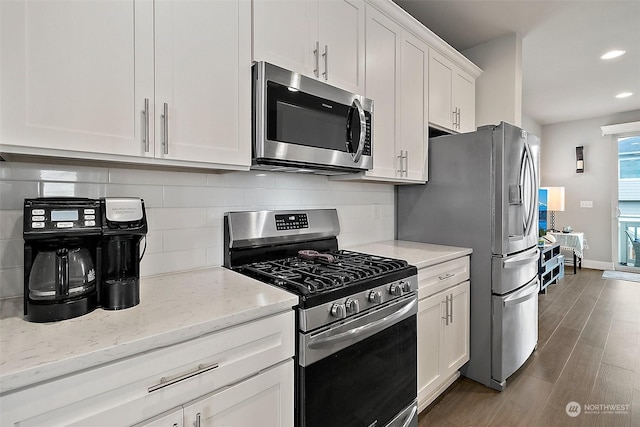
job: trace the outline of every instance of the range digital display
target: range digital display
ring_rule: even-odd
[[[64,221],[77,221],[79,217],[78,210],[51,210],[51,221],[57,222]]]

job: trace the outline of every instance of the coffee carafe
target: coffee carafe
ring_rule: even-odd
[[[143,200],[139,198],[101,198],[102,231],[102,270],[100,286],[100,304],[103,309],[119,310],[137,305],[140,301],[140,261],[142,256],[140,252],[140,242],[147,232],[146,214]]]
[[[35,322],[47,322],[67,319],[83,315],[95,309],[97,305],[97,285],[99,281],[99,271],[101,223],[99,216],[99,201],[81,198],[40,198],[36,199],[25,199],[23,236],[25,241],[24,252],[24,313],[27,320]]]

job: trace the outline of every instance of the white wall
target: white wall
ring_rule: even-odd
[[[593,268],[608,269],[613,267],[612,246],[612,225],[614,209],[612,202],[612,184],[616,178],[616,165],[617,151],[615,138],[610,136],[602,136],[600,126],[640,120],[640,110],[610,116],[546,125],[542,127],[541,144],[541,176],[542,186],[565,186],[565,211],[556,213],[556,229],[570,224],[575,231],[583,231],[590,247],[585,252],[584,266]],[[580,174],[576,171],[575,146],[584,146],[585,172]],[[593,208],[580,208],[580,201],[593,201]]]
[[[517,126],[522,125],[522,38],[514,32],[466,50],[462,53],[484,71],[476,81],[476,125],[497,124],[502,120]]]
[[[530,117],[524,114],[522,116],[522,121],[521,128],[522,128],[535,135],[539,137],[541,137],[542,133],[542,126],[537,122]]]
[[[217,174],[131,169],[115,167],[67,166],[56,164],[40,164],[1,162],[0,167],[0,298],[22,295],[23,290],[23,254],[22,223],[24,198],[55,196],[99,197],[104,196],[136,196],[145,199],[149,225],[146,253],[141,264],[142,276],[222,265],[222,216],[224,212],[234,210],[289,209],[320,207],[337,208],[341,227],[339,242],[340,247],[394,239],[394,186],[384,184],[329,181],[327,177],[300,174],[243,172]]]

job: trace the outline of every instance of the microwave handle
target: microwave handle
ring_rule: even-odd
[[[358,162],[363,152],[366,139],[366,128],[367,130],[366,122],[366,118],[364,110],[359,100],[355,98],[352,105],[357,109],[360,123],[360,137],[357,149],[355,153],[352,153],[353,161]]]

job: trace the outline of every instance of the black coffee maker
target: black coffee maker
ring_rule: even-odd
[[[140,302],[140,261],[144,252],[140,254],[140,242],[147,232],[147,225],[144,201],[139,198],[100,198],[102,231],[101,249],[102,253],[102,267],[99,291],[99,301],[103,309],[117,310],[135,306]]]
[[[100,241],[102,232],[99,201],[83,198],[39,198],[37,199],[25,199],[23,224],[24,250],[24,313],[27,320],[34,322],[47,322],[67,319],[83,315],[95,309],[98,303],[97,287],[100,281],[101,254]]]

